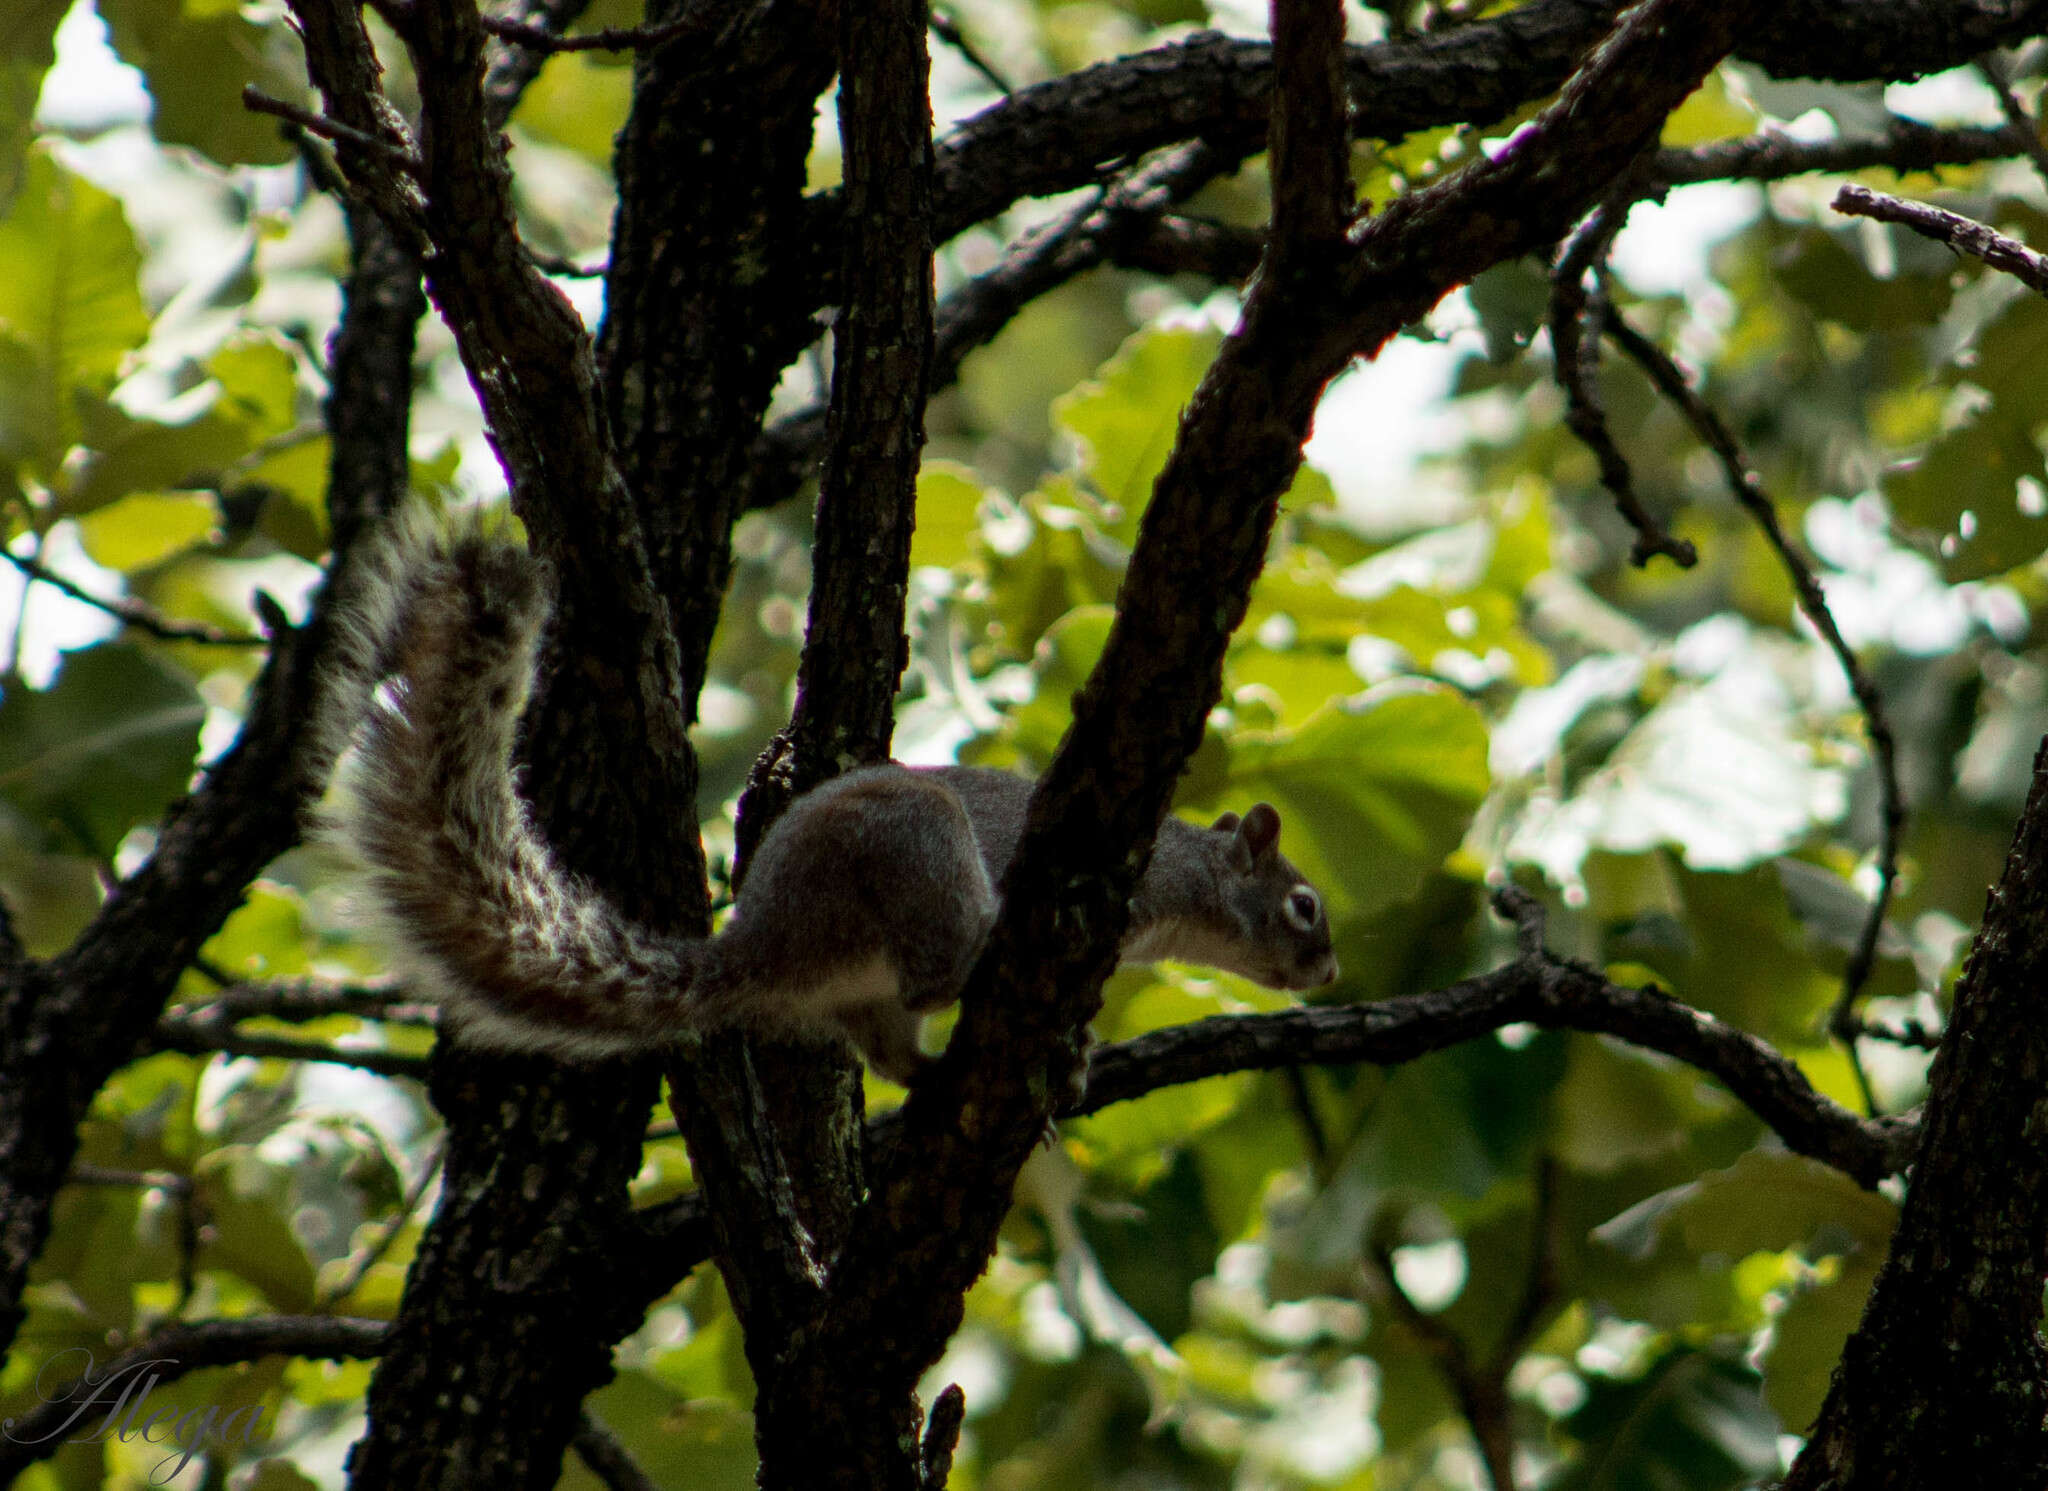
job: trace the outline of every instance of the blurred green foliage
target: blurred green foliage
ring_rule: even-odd
[[[997,1256],[930,1385],[968,1390],[957,1486],[1465,1487],[1480,1474],[1440,1345],[1495,1351],[1543,1253],[1550,1285],[1506,1378],[1522,1472],[1558,1487],[1732,1488],[1770,1476],[1814,1411],[1889,1235],[1894,1204],[1776,1146],[1749,1113],[1693,1071],[1612,1041],[1513,1029],[1404,1067],[1222,1076],[1078,1120],[1029,1169]],[[1791,587],[1675,413],[1611,361],[1602,394],[1649,503],[1702,548],[1696,571],[1638,570],[1591,459],[1567,434],[1541,345],[1542,269],[1504,265],[1416,331],[1442,348],[1445,428],[1390,487],[1329,458],[1297,481],[1179,806],[1195,816],[1276,803],[1289,852],[1326,891],[1346,978],[1317,999],[1362,1000],[1434,987],[1498,963],[1510,942],[1484,908],[1484,878],[1511,872],[1553,901],[1553,945],[1771,1039],[1837,1100],[1861,1100],[1821,1025],[1872,889],[1877,801],[1864,728],[1832,661],[1791,613]],[[234,106],[241,83],[300,88],[275,10],[188,0],[104,0],[113,47],[149,86],[153,123],[33,131],[28,120],[62,9],[36,3],[0,33],[0,510],[10,551],[172,617],[250,634],[257,588],[298,605],[324,551],[323,348],[345,255],[337,221],[268,121]],[[1913,816],[1875,982],[1880,1017],[1936,1022],[2048,719],[2048,673],[2036,624],[2048,531],[2041,302],[1909,238],[1831,218],[1816,185],[1755,190],[1684,292],[1617,281],[1621,312],[1690,359],[1795,531],[1818,552],[1836,614],[1889,699]],[[1227,318],[1204,286],[1101,271],[1032,304],[933,404],[898,752],[1038,768],[1103,642],[1148,492]],[[122,1070],[98,1098],[80,1158],[116,1180],[66,1188],[0,1405],[17,1413],[56,1353],[123,1340],[166,1320],[317,1310],[388,1318],[431,1199],[439,1123],[418,1086],[338,1065],[154,1054]],[[0,572],[0,886],[32,953],[64,947],[237,721],[257,652],[145,634]],[[659,1482],[751,1485],[750,1391],[735,1323],[715,1272],[702,1268],[651,1314],[591,1407]],[[787,708],[803,621],[809,517],[800,504],[746,517],[699,727],[708,839],[728,842],[721,806]],[[584,55],[552,62],[512,125],[528,240],[555,253],[600,256],[629,68]],[[369,1367],[272,1360],[190,1376],[165,1391],[190,1404],[262,1403],[272,1435],[211,1472],[252,1488],[336,1485]],[[358,980],[381,966],[350,928],[338,866],[305,849],[278,861],[205,955],[219,980]],[[1197,4],[962,2],[959,23],[1016,80],[1047,76],[1209,17]],[[445,335],[422,343],[413,441],[423,490],[488,494],[495,480]],[[1108,1040],[1286,1000],[1232,978],[1169,967],[1118,973],[1096,1030]],[[1767,84],[1730,68],[1672,122],[1673,143],[1708,141],[1815,108],[1867,125],[1870,92]],[[2039,242],[2048,196],[2024,169],[2002,166],[1945,172],[1950,204]],[[1440,173],[1476,143],[1436,132],[1356,155],[1361,189],[1375,201]],[[145,1485],[154,1456],[74,1444],[21,1482],[31,1489]],[[1921,1095],[1923,1058],[1874,1044],[1864,1051],[1880,1101],[1901,1110]],[[420,1030],[337,1014],[294,1035],[416,1053]],[[691,1184],[680,1141],[655,1137],[639,1185],[650,1202]],[[940,255],[942,292],[985,263],[998,240],[979,229]],[[1409,419],[1384,383],[1325,422]],[[1203,204],[1242,219],[1263,181],[1257,162]],[[941,48],[941,80],[967,98],[978,84]],[[179,998],[204,1001],[215,979],[189,972]]]

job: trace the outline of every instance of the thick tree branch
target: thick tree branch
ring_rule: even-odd
[[[905,1104],[906,1142],[879,1176],[868,1211],[834,1285],[843,1302],[821,1346],[860,1340],[883,1385],[914,1377],[958,1323],[960,1294],[983,1266],[1016,1174],[1079,1061],[1079,1036],[1096,1006],[1151,839],[1220,684],[1221,657],[1260,566],[1277,498],[1299,467],[1301,446],[1321,387],[1357,353],[1371,353],[1450,288],[1487,265],[1553,239],[1641,149],[1761,4],[1684,5],[1655,0],[1638,10],[1545,114],[1495,159],[1477,162],[1444,184],[1400,200],[1354,237],[1352,255],[1323,286],[1313,274],[1263,276],[1192,403],[1143,521],[1104,657],[1075,702],[1075,721],[1037,792],[1021,849],[1005,879],[1005,910],[969,990],[949,1056]]]
[[[551,562],[558,593],[551,648],[523,742],[536,810],[564,861],[602,886],[628,913],[654,926],[702,926],[703,878],[691,801],[694,783],[681,712],[680,666],[665,605],[653,587],[637,509],[614,458],[590,340],[573,310],[532,264],[519,240],[497,120],[507,95],[485,96],[487,41],[474,5],[460,0],[390,11],[413,58],[422,107],[420,192],[400,198],[343,149],[351,179],[421,251],[428,287],[455,336],[533,546]],[[450,1126],[442,1204],[417,1253],[392,1350],[371,1380],[369,1433],[351,1459],[356,1486],[449,1484],[551,1485],[576,1423],[577,1401],[609,1373],[609,1346],[637,1321],[618,1303],[610,1261],[629,1222],[626,1193],[655,1086],[650,1068],[566,1069],[549,1062],[500,1062],[443,1042],[436,1049],[429,1088]],[[302,0],[293,8],[327,112],[352,123],[389,115],[356,7],[331,0]],[[469,1384],[458,1400],[445,1389],[458,1378]]]
[[[1272,11],[1273,55],[1276,75],[1268,145],[1273,168],[1272,232],[1278,259],[1301,253],[1319,254],[1339,239],[1350,223],[1353,201],[1349,162],[1348,109],[1343,63],[1345,22],[1342,7],[1333,0],[1274,0]]]
[[[1885,1262],[1836,1373],[1818,1422],[1786,1483],[1790,1491],[1849,1485],[1881,1491],[1938,1485],[1960,1465],[1981,1485],[2038,1485],[2048,1464],[2048,1353],[2038,1329],[2044,1280],[2048,1280],[2048,1177],[2039,1140],[2043,1072],[2048,1070],[2048,1029],[2042,1021],[2042,991],[2048,987],[2048,748],[2035,758],[2032,784],[2001,879],[1994,888],[1955,997],[1950,1026],[1935,1060],[1907,1198]]]
[[[740,805],[740,866],[789,800],[848,767],[888,758],[895,696],[909,649],[904,627],[917,478],[933,343],[928,15],[927,0],[869,0],[840,8],[839,116],[846,171],[841,317],[835,329],[828,445],[816,516],[809,615],[791,723],[758,761]],[[810,1378],[783,1369],[792,1335],[811,1328],[828,1303],[823,1263],[844,1247],[862,1184],[858,1145],[859,1075],[849,1055],[801,1048],[756,1051],[774,1090],[794,1095],[768,1137],[718,1103],[687,1102],[679,1112],[720,1229],[722,1267],[745,1331],[757,1384],[755,1415],[763,1487],[803,1487],[831,1478],[880,1487],[916,1469],[904,1458],[916,1405],[907,1397],[887,1407],[888,1419],[826,1427],[845,1407],[818,1395]],[[778,1186],[753,1185],[747,1167],[779,1173],[785,1144],[812,1166],[805,1217],[781,1200]],[[766,1150],[737,1158],[730,1147],[766,1137]],[[825,1444],[836,1446],[830,1467],[819,1462]]]
[[[1268,44],[1202,33],[1018,91],[963,123],[939,144],[934,237],[940,242],[1023,198],[1073,189],[1094,180],[1102,162],[1127,159],[1197,137],[1251,154],[1260,148],[1270,112],[1273,64]],[[1579,57],[1614,23],[1617,0],[1537,0],[1450,30],[1345,49],[1345,68],[1357,139],[1393,139],[1447,124],[1487,125],[1559,87]],[[2048,27],[2048,0],[1859,0],[1845,7],[1822,0],[1793,0],[1743,38],[1738,54],[1780,76],[1810,76],[1845,82],[1905,77],[1961,64]],[[812,261],[827,257],[836,199],[821,200]]]
[[[931,149],[925,4],[918,0],[876,0],[842,9],[841,131],[846,151],[846,229],[840,278],[846,302],[835,331],[828,445],[818,504],[809,615],[778,802],[761,802],[742,829],[744,847],[769,825],[787,800],[851,763],[886,759],[893,728],[893,701],[907,656],[904,615],[925,398],[932,366],[934,326],[931,248]]]

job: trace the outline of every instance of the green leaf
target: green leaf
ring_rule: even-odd
[[[52,843],[67,842],[109,860],[130,828],[155,818],[189,783],[205,708],[189,682],[135,647],[116,642],[69,655],[51,687],[39,692],[16,688],[0,704],[0,794],[48,832]]]
[[[1734,1025],[1790,1047],[1811,1044],[1820,1017],[1835,995],[1835,979],[1814,962],[1803,927],[1792,916],[1776,866],[1764,865],[1736,873],[1694,872],[1661,858],[1627,861],[1606,859],[1588,866],[1589,882],[1612,887],[1615,875],[1641,875],[1633,907],[1617,906],[1613,893],[1600,898],[1624,917],[1603,949],[1611,963],[1625,959],[1644,966],[1681,998]]]
[[[259,26],[244,18],[240,10],[209,0],[98,0],[119,57],[141,71],[154,102],[151,130],[162,143],[190,146],[220,164],[280,164],[293,158],[293,151],[274,119],[245,108],[240,97],[244,84],[252,84],[275,96],[298,99],[305,91],[303,73],[285,66],[281,25]]]
[[[1340,912],[1367,914],[1408,899],[1459,845],[1489,784],[1486,726],[1476,707],[1450,690],[1432,685],[1405,685],[1369,693],[1353,706],[1325,711],[1295,733],[1231,743],[1225,792],[1190,806],[1243,810],[1259,799],[1280,807],[1286,826],[1281,847]]]
[[[1113,508],[1103,527],[1128,545],[1177,435],[1181,412],[1222,343],[1220,334],[1205,328],[1149,328],[1133,335],[1096,376],[1053,404],[1053,421],[1083,445],[1082,468],[1093,487]]]
[[[686,1398],[643,1370],[621,1370],[610,1384],[591,1396],[591,1412],[619,1438],[643,1472],[657,1484],[686,1485],[706,1491],[744,1491],[754,1485],[757,1466],[751,1416],[718,1399]],[[575,1485],[597,1491],[604,1485],[586,1473]],[[564,1486],[572,1484],[571,1476],[565,1475]]]
[[[75,441],[79,420],[73,406],[73,390],[104,391],[112,384],[126,354],[145,339],[150,323],[139,290],[140,253],[118,200],[60,166],[46,150],[31,152],[22,187],[0,225],[0,329],[31,352],[36,369],[37,409],[45,423],[42,449],[63,450]]]
[[[980,509],[983,498],[983,484],[973,469],[955,462],[927,460],[917,478],[916,519],[910,555],[911,565],[953,568],[973,555],[980,532]]]
[[[1817,1161],[1781,1151],[1752,1150],[1733,1164],[1646,1200],[1597,1230],[1596,1236],[1641,1258],[1669,1246],[1731,1262],[1753,1253],[1796,1250],[1811,1260],[1841,1254],[1882,1257],[1896,1225],[1899,1209],[1888,1199],[1857,1185],[1839,1172]]]
[[[1678,846],[1688,865],[1701,870],[1738,869],[1789,850],[1816,824],[1834,821],[1841,811],[1845,780],[1841,766],[1818,756],[1792,700],[1775,675],[1768,650],[1751,633],[1742,632],[1726,664],[1708,679],[1680,682],[1626,732],[1618,744],[1562,800],[1547,790],[1527,806],[1509,845],[1511,859],[1540,865],[1559,884],[1571,881],[1591,850],[1602,848],[1628,853],[1666,844]],[[1525,693],[1517,707],[1530,709],[1537,701]]]
[[[1766,1400],[1786,1429],[1803,1434],[1818,1417],[1847,1340],[1859,1324],[1885,1253],[1879,1248],[1842,1259],[1832,1278],[1797,1292],[1773,1323],[1771,1341],[1762,1358]]]
[[[0,213],[4,210],[18,188],[34,134],[34,116],[45,76],[55,60],[55,32],[70,7],[69,0],[14,0],[5,23],[0,23]]]
[[[1550,1485],[1560,1491],[1729,1491],[1777,1471],[1776,1422],[1761,1401],[1756,1373],[1719,1353],[1679,1349],[1662,1358],[1642,1377],[1625,1381],[1590,1377],[1587,1401],[1559,1427],[1581,1446],[1576,1460]]]
[[[1696,1073],[1676,1063],[1591,1036],[1573,1036],[1566,1072],[1555,1093],[1553,1140],[1558,1159],[1578,1170],[1596,1175],[1679,1150],[1693,1127],[1721,1111],[1720,1105],[1708,1106]]]
[[[245,336],[230,343],[207,361],[206,369],[222,390],[215,410],[242,423],[252,440],[264,440],[293,428],[298,422],[297,362],[288,347],[275,336]]]
[[[609,170],[616,133],[623,126],[631,100],[632,70],[584,52],[556,56],[524,91],[513,117],[514,123],[537,139],[572,150],[599,167]]]
[[[294,977],[309,972],[309,940],[304,897],[291,887],[265,880],[253,884],[243,901],[204,947],[205,957],[218,966],[249,979]]]
[[[1859,331],[1892,330],[1922,326],[1938,320],[1946,312],[1953,295],[1950,274],[1896,274],[1884,279],[1872,274],[1841,237],[1816,227],[1801,229],[1779,253],[1776,270],[1779,283],[1821,317]]]
[[[59,512],[73,516],[90,512],[131,493],[214,487],[226,469],[246,454],[253,440],[247,424],[215,409],[179,425],[132,418],[115,407],[105,406],[90,413],[83,436],[94,453],[59,498]]]
[[[1551,290],[1549,275],[1535,259],[1525,257],[1499,263],[1477,275],[1467,288],[1470,301],[1481,322],[1489,361],[1498,365],[1518,358],[1547,319]]]
[[[1047,762],[1072,720],[1071,701],[1101,656],[1114,616],[1114,609],[1105,605],[1088,605],[1071,610],[1047,630],[1039,642],[1032,664],[1037,686],[1031,699],[1010,714],[1007,725],[1013,739],[1028,758]]]
[[[200,1267],[225,1269],[252,1284],[272,1306],[287,1313],[309,1310],[315,1299],[316,1266],[290,1224],[295,1208],[290,1170],[264,1161],[253,1147],[236,1145],[214,1150],[197,1169],[212,1230],[198,1256]]]
[[[1886,474],[1884,492],[1901,522],[1928,531],[1943,539],[1944,573],[1952,582],[1984,578],[2027,564],[2048,548],[2048,517],[2024,513],[2017,502],[2020,478],[2048,479],[2048,468],[2029,427],[2008,417],[2002,405],[1993,405],[1942,436],[1910,467]]]
[[[205,492],[164,492],[131,495],[85,515],[80,521],[82,544],[94,562],[125,573],[143,569],[216,536],[219,514],[212,494]]]

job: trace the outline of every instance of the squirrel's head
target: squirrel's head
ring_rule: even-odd
[[[1282,820],[1276,808],[1262,801],[1242,815],[1223,813],[1209,831],[1219,837],[1222,863],[1219,880],[1227,910],[1236,923],[1233,957],[1217,964],[1268,987],[1290,990],[1313,989],[1336,980],[1338,969],[1322,897],[1278,848]]]

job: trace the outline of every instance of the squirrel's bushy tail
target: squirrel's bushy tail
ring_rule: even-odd
[[[343,588],[322,710],[342,718],[315,721],[316,739],[334,736],[346,742],[324,826],[365,868],[361,893],[402,974],[443,1004],[473,1042],[499,1048],[594,1056],[645,1049],[682,1029],[687,992],[705,973],[709,943],[657,935],[635,925],[557,863],[517,791],[510,756],[549,605],[545,567],[514,542],[475,531],[444,535],[428,517],[401,514],[358,560]]]

